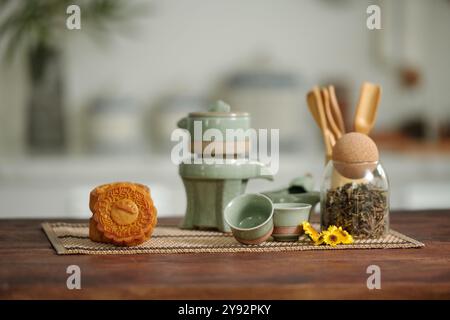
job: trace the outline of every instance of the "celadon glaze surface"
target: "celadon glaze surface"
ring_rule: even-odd
[[[187,207],[185,216],[181,227],[186,229],[207,228],[217,229],[223,232],[231,232],[230,228],[223,218],[223,211],[226,205],[234,198],[239,195],[244,193],[247,185],[248,179],[209,179],[183,178],[183,182],[185,187],[187,198]]]
[[[225,219],[230,226],[234,236],[238,241],[247,240],[254,240],[262,238],[268,235],[273,230],[273,204],[271,200],[265,196],[260,194],[244,194],[234,199],[224,209]]]
[[[177,125],[178,127],[189,131],[192,141],[194,141],[195,134],[194,130],[196,121],[200,124],[202,132],[211,129],[216,130],[221,133],[223,138],[225,139],[228,129],[239,130],[243,130],[245,131],[250,128],[250,115],[247,113],[241,113],[231,112],[230,106],[222,101],[217,101],[210,107],[208,112],[192,112],[187,117],[180,119]]]
[[[309,221],[310,214],[311,210],[311,204],[291,203],[280,203],[274,205],[274,225],[277,227],[291,227],[289,226],[295,227],[299,225],[304,221]]]
[[[264,192],[261,193],[267,196],[275,203],[305,203],[310,204],[313,208],[320,200],[320,192],[313,191],[313,180],[312,176],[308,175],[297,177],[292,180],[288,187],[281,189]]]
[[[187,198],[187,208],[185,217],[181,227],[190,229],[197,228],[211,228],[226,232],[231,230],[225,222],[223,216],[224,207],[235,197],[244,193],[248,180],[254,178],[260,178],[273,179],[271,171],[260,162],[247,159],[235,158],[234,156],[241,153],[241,146],[245,154],[247,147],[247,138],[244,138],[245,143],[236,149],[233,146],[230,159],[222,157],[228,152],[226,147],[224,152],[218,152],[220,158],[205,156],[201,158],[193,156],[187,161],[182,162],[179,166],[179,172],[185,187]],[[240,129],[245,131],[250,128],[250,114],[241,112],[231,112],[230,106],[222,101],[218,101],[210,107],[209,112],[193,112],[178,122],[179,127],[188,130],[191,136],[191,147],[197,142],[201,143],[200,148],[203,154],[204,142],[208,147],[210,142],[202,140],[202,137],[197,137],[200,141],[195,141],[195,122],[199,121],[202,125],[201,130],[215,129],[225,137],[228,129]],[[197,150],[190,150],[195,154]]]
[[[274,230],[272,236],[277,241],[297,241],[302,231],[300,225],[305,221],[309,221],[311,209],[312,208],[311,204],[301,203],[278,203],[274,205]]]
[[[185,217],[181,227],[186,229],[205,228],[217,229],[224,232],[230,232],[229,226],[225,223],[223,215],[223,210],[228,203],[237,196],[244,193],[249,179],[254,178],[259,178],[274,179],[269,173],[269,169],[261,163],[253,161],[245,162],[232,162],[228,164],[209,164],[181,163],[179,167],[179,173],[183,180],[187,197],[187,207]]]
[[[193,163],[181,163],[179,169],[179,174],[183,177],[199,178],[218,179],[239,179],[260,178],[273,179],[269,168],[260,162],[247,160],[229,159],[224,159],[224,163],[221,164],[212,162],[211,164],[206,163],[206,160],[202,159],[202,163],[197,164],[191,161]]]

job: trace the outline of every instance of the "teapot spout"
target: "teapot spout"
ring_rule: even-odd
[[[257,169],[255,178],[259,178],[264,179],[271,181],[275,180],[274,179],[274,175],[270,168],[266,165],[260,162],[257,161],[253,163],[255,165]]]
[[[274,176],[271,170],[267,167],[262,167],[261,170],[259,178],[265,179],[270,181],[274,181]]]

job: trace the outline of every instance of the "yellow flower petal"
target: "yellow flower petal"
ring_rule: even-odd
[[[320,234],[316,241],[314,241],[314,245],[318,246],[319,245],[323,244],[324,243],[324,239],[323,234]]]
[[[354,242],[353,238],[347,231],[342,229],[342,227],[339,227],[338,230],[339,234],[340,232],[341,242],[344,244],[350,244]]]
[[[302,227],[306,235],[307,234],[310,238],[311,240],[315,242],[318,241],[320,234],[313,228],[309,222],[305,221],[302,223]]]
[[[339,229],[335,226],[334,225],[330,225],[327,230],[329,232],[334,232]]]

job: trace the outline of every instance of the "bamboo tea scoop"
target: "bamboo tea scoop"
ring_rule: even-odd
[[[332,147],[334,144],[335,140],[333,135],[328,128],[327,123],[324,106],[322,101],[321,94],[319,87],[315,86],[312,91],[309,92],[307,96],[307,101],[309,109],[315,120],[322,132],[326,153],[326,161],[331,160],[332,151]]]
[[[341,131],[336,122],[332,113],[331,108],[330,96],[329,92],[327,88],[323,88],[322,91],[322,95],[324,103],[324,107],[328,126],[331,130],[334,137],[333,136],[334,143],[332,143],[333,147],[335,143],[335,140],[339,139],[342,135]]]
[[[334,86],[330,85],[328,88],[329,94],[330,94],[331,110],[332,113],[335,121],[339,127],[341,134],[345,134],[346,132],[345,125],[344,123],[342,114],[340,109],[336,95]]]
[[[358,103],[354,120],[354,128],[356,132],[362,133],[368,135],[371,131],[375,123],[378,106],[380,100],[381,94],[381,90],[380,86],[372,83],[364,82],[361,88],[359,101]]]
[[[312,90],[308,92],[307,97],[307,101],[308,107],[315,121],[319,128],[320,129],[322,130],[322,126],[321,122],[317,105],[317,102],[313,90]]]

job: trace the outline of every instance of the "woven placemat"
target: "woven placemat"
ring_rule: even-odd
[[[325,246],[316,246],[305,236],[301,236],[298,242],[277,242],[270,240],[258,245],[243,245],[236,241],[231,234],[213,231],[193,230],[186,230],[180,229],[175,226],[166,226],[158,225],[155,229],[151,238],[143,244],[133,247],[118,247],[113,245],[94,242],[88,238],[88,224],[58,223],[43,223],[42,227],[48,238],[58,254],[64,255],[71,254],[137,254],[192,253],[224,253],[247,252],[263,252],[319,250],[364,249],[418,248],[423,247],[424,244],[393,230],[383,237],[378,239],[362,240],[356,240],[352,245],[339,245],[335,247]]]

